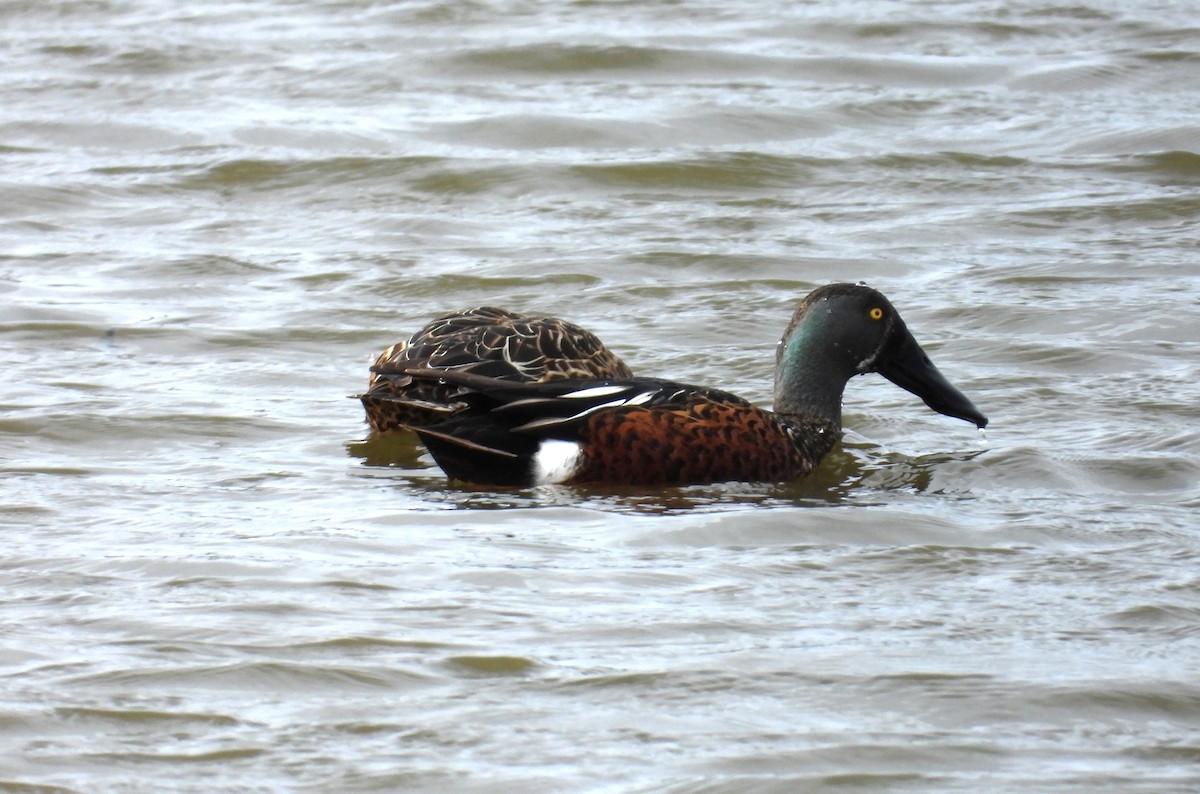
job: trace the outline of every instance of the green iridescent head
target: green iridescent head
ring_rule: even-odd
[[[890,301],[879,292],[863,284],[836,283],[817,288],[800,302],[778,347],[775,392],[775,410],[779,413],[827,419],[840,425],[841,399],[847,381],[855,375],[876,372],[922,399],[932,410],[985,427],[988,419],[938,371],[921,348]]]

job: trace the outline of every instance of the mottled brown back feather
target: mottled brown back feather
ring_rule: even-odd
[[[370,377],[367,392],[359,396],[372,429],[378,432],[425,426],[447,419],[467,406],[459,398],[460,388],[433,380],[412,378],[402,373],[409,368],[453,369],[509,381],[541,382],[569,378],[626,378],[632,374],[628,366],[593,334],[575,324],[555,318],[522,316],[497,307],[480,307],[442,316],[430,322],[410,339],[389,347],[375,360]]]

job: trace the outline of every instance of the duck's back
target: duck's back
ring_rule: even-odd
[[[590,332],[579,326],[557,318],[525,316],[496,307],[479,307],[438,317],[408,339],[384,350],[374,363],[367,393],[359,395],[372,429],[378,432],[425,426],[451,417],[465,406],[456,397],[458,387],[427,380],[416,380],[404,374],[404,369],[447,369],[515,382],[540,382],[570,378],[626,378],[632,374],[627,365]]]

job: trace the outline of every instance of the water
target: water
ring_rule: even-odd
[[[842,4],[504,3],[7,3],[0,11],[0,241],[0,466],[4,483],[0,541],[0,789],[16,791],[1053,791],[1189,792],[1200,786],[1200,623],[1198,277],[1200,32],[1190,3],[864,3]],[[774,345],[796,301],[817,283],[861,278],[888,293],[942,371],[992,418],[986,440],[876,377],[855,379],[846,395],[847,439],[814,476],[798,483],[649,489],[551,488],[517,492],[451,487],[411,438],[368,442],[357,402],[372,356],[442,311],[485,303],[561,315],[592,328],[640,372],[727,388],[768,401]]]

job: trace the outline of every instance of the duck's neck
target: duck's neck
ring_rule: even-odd
[[[847,382],[855,373],[853,366],[846,363],[845,355],[821,339],[820,328],[802,324],[788,331],[778,347],[774,396],[774,411],[789,423],[822,426],[840,434],[842,418],[841,410],[843,393]]]

